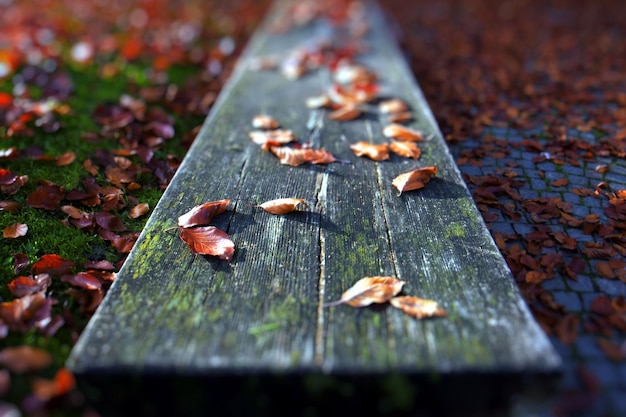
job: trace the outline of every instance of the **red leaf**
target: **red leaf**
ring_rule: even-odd
[[[110,213],[104,212],[94,213],[94,219],[98,225],[104,229],[116,232],[126,231],[127,229],[120,218]]]
[[[221,259],[231,261],[234,254],[234,244],[227,234],[213,226],[204,226],[192,228],[181,228],[180,238],[188,244],[192,252],[197,254],[217,256]]]
[[[77,274],[71,275],[64,275],[61,277],[61,281],[77,287],[83,288],[89,290],[97,290],[101,289],[102,285],[98,278],[86,272],[82,272]]]
[[[20,204],[14,201],[0,201],[0,211],[5,211],[16,215],[20,208]]]
[[[66,260],[58,255],[54,254],[46,254],[41,257],[38,261],[33,264],[32,269],[32,273],[35,275],[45,273],[47,273],[54,276],[58,276],[70,273],[75,264],[72,261]]]
[[[13,257],[13,270],[15,275],[19,274],[20,271],[24,269],[30,265],[30,260],[27,254],[21,253],[19,254],[14,254]]]
[[[10,329],[16,331],[25,332],[29,330],[37,324],[37,322],[48,320],[50,317],[52,301],[46,298],[42,292],[32,294],[6,302],[0,303],[0,320],[7,324]]]
[[[8,285],[9,290],[15,297],[23,297],[27,295],[40,292],[50,287],[51,281],[49,274],[44,273],[34,276],[20,276],[13,279]]]
[[[185,228],[201,225],[208,225],[214,217],[224,212],[230,202],[229,198],[221,200],[208,202],[196,206],[178,218],[178,226]]]
[[[18,176],[8,170],[0,168],[0,185],[9,185],[13,183],[17,180]]]
[[[49,183],[40,186],[27,197],[27,203],[32,207],[51,211],[56,209],[58,205],[64,196],[64,189],[56,184]]]

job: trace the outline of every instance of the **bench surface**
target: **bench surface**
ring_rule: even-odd
[[[429,139],[420,145],[424,154],[417,161],[392,155],[389,161],[376,162],[355,156],[345,141],[383,142],[381,119],[374,105],[356,120],[345,122],[329,121],[326,110],[308,110],[304,99],[324,92],[331,82],[328,71],[321,68],[291,82],[276,71],[255,71],[249,67],[254,58],[283,54],[333,33],[329,24],[319,21],[278,34],[267,29],[287,7],[279,3],[256,34],[174,179],[156,208],[108,294],[72,352],[68,365],[75,373],[113,372],[206,375],[276,372],[293,373],[487,373],[498,372],[543,373],[557,370],[560,362],[548,340],[532,318],[507,267],[478,212],[429,109],[376,5],[368,3],[367,16],[371,29],[363,39],[369,48],[357,60],[379,75],[380,97],[399,97],[409,104],[415,117],[408,125],[424,132]],[[392,275],[406,282],[403,293],[436,300],[449,313],[446,318],[419,321],[387,306],[357,309],[346,305],[323,307],[364,276]],[[263,151],[248,138],[252,117],[262,112],[271,115],[300,139],[350,162],[292,167],[279,164],[273,154]],[[177,218],[197,204],[227,198],[232,200],[228,210],[214,219],[213,224],[229,234],[237,247],[231,263],[213,257],[194,255],[177,234]],[[390,181],[402,172],[435,164],[439,173],[423,189],[399,194]],[[297,197],[309,201],[309,209],[280,216],[268,214],[256,205],[279,197]]]

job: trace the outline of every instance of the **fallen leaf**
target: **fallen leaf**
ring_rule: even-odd
[[[447,313],[445,309],[441,308],[435,301],[412,296],[400,296],[391,298],[389,301],[392,306],[401,310],[408,315],[418,319],[433,317],[446,317]]]
[[[387,118],[387,122],[390,123],[402,123],[407,122],[413,119],[413,115],[412,113],[407,111],[408,112],[403,112],[390,114]]]
[[[310,109],[315,109],[331,107],[330,106],[332,102],[328,96],[324,94],[319,96],[315,96],[307,98],[305,103],[306,107]]]
[[[181,228],[180,238],[188,244],[192,252],[198,254],[216,256],[230,262],[234,254],[234,244],[227,234],[213,226],[200,226],[202,227],[185,228]]]
[[[32,266],[31,272],[35,275],[47,273],[53,276],[58,276],[70,273],[74,266],[73,262],[65,259],[56,254],[45,254],[36,262]]]
[[[62,368],[57,371],[53,380],[39,379],[34,380],[32,384],[32,392],[39,400],[44,401],[67,394],[75,387],[75,379],[71,372],[64,368]]]
[[[129,217],[133,218],[134,219],[138,218],[148,213],[149,211],[149,205],[146,203],[140,203],[130,209],[129,213]]]
[[[417,159],[421,156],[421,148],[414,142],[402,141],[398,141],[392,140],[390,146],[390,150],[394,153],[402,157]]]
[[[437,166],[428,166],[401,174],[394,179],[392,183],[401,193],[407,191],[415,190],[423,188],[437,172]]]
[[[63,275],[60,280],[73,286],[83,288],[89,290],[97,290],[101,289],[102,285],[98,278],[86,272],[81,272],[81,273],[69,275]]]
[[[354,307],[363,307],[375,303],[384,303],[388,301],[393,297],[400,292],[405,282],[390,276],[387,277],[375,276],[373,277],[366,277],[359,280],[349,289],[342,293],[340,300],[325,304],[325,307],[333,306],[341,304],[347,304]]]
[[[257,115],[253,117],[252,126],[257,129],[268,129],[270,130],[277,129],[281,126],[275,119],[270,116],[266,115]]]
[[[67,152],[63,154],[56,158],[56,165],[60,167],[70,165],[75,160],[76,156],[74,152]]]
[[[22,345],[23,346],[7,347],[0,351],[0,364],[8,369],[12,372],[18,374],[22,374],[30,372],[42,370],[52,363],[52,357],[47,351],[30,346]]]
[[[178,227],[187,228],[200,225],[208,225],[213,218],[214,217],[224,212],[230,202],[229,198],[221,200],[208,202],[196,206],[178,218]]]
[[[557,323],[555,328],[556,334],[559,339],[563,344],[568,345],[572,345],[576,341],[578,334],[578,326],[580,322],[579,317],[573,314],[567,314],[559,319]]]
[[[360,141],[349,146],[352,149],[356,156],[365,156],[376,161],[389,160],[389,146],[386,144],[372,144],[364,141]]]
[[[23,297],[27,295],[40,292],[48,288],[52,282],[48,273],[44,273],[33,276],[18,276],[8,283],[8,289],[15,297]]]
[[[598,345],[610,360],[617,362],[623,362],[626,358],[626,352],[619,346],[610,340],[605,338],[597,338],[596,341]]]
[[[288,130],[278,129],[279,130],[265,131],[253,131],[249,133],[250,139],[256,144],[261,146],[265,150],[271,146],[281,145],[297,141],[296,140],[296,137],[292,131]]]
[[[400,124],[394,123],[388,125],[383,128],[383,135],[388,138],[391,138],[402,141],[410,141],[415,142],[424,141],[425,139],[423,135],[420,131],[412,129]]]
[[[297,166],[308,163],[313,164],[324,164],[336,162],[337,160],[330,152],[319,149],[310,149],[292,148],[283,146],[279,147],[273,145],[270,149],[273,154],[279,159],[281,164],[292,166]]]
[[[27,200],[28,205],[35,208],[39,208],[50,211],[55,210],[64,196],[64,188],[52,183],[48,183],[38,187],[35,191],[28,195]]]
[[[353,104],[347,104],[333,111],[328,114],[328,118],[332,120],[339,121],[344,121],[353,120],[357,118],[361,115],[361,111]]]
[[[569,184],[569,180],[566,178],[560,178],[551,182],[551,186],[556,187],[560,187],[565,186]]]
[[[278,215],[285,214],[292,212],[298,209],[298,207],[303,205],[306,206],[308,205],[304,199],[296,198],[282,198],[268,201],[263,203],[259,206],[269,213]]]
[[[403,101],[399,99],[395,98],[394,99],[384,100],[379,103],[378,107],[380,112],[384,114],[388,114],[404,112],[409,108],[407,104]]]
[[[14,201],[10,201],[4,200],[6,201],[0,201],[0,211],[5,211],[13,214],[17,214],[20,208],[20,204]]]
[[[3,229],[3,237],[12,239],[24,236],[28,233],[28,226],[25,224],[17,223],[13,223]]]

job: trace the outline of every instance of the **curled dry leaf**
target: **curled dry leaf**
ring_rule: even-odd
[[[390,148],[392,152],[402,157],[417,159],[421,156],[421,149],[415,142],[401,141],[397,141],[393,140],[390,145]]]
[[[413,115],[411,112],[407,111],[405,112],[396,113],[390,114],[387,118],[387,122],[390,123],[402,123],[410,121],[413,119]]]
[[[257,115],[253,117],[252,124],[254,128],[259,129],[266,129],[270,130],[277,129],[281,126],[275,119],[270,116],[266,115]]]
[[[420,131],[412,129],[397,123],[393,123],[388,125],[383,128],[383,135],[388,138],[391,138],[402,141],[410,141],[415,142],[424,141],[425,139],[423,135]]]
[[[342,304],[347,304],[353,307],[363,307],[375,303],[384,303],[388,301],[400,292],[405,282],[390,276],[386,277],[377,276],[362,278],[342,294],[340,300],[325,304],[326,307]]]
[[[418,319],[434,317],[443,317],[447,316],[447,312],[442,308],[435,301],[412,296],[400,296],[392,298],[389,301],[392,306],[401,310],[406,314]]]
[[[272,146],[270,150],[280,161],[281,164],[292,166],[297,166],[308,163],[313,164],[324,164],[336,162],[337,160],[330,152],[319,149],[307,149]]]
[[[386,144],[372,144],[364,141],[360,141],[356,143],[349,146],[352,149],[356,156],[365,156],[376,161],[389,160],[389,146]]]
[[[70,165],[75,160],[76,156],[74,152],[67,152],[63,154],[56,158],[56,165],[60,167]]]
[[[216,256],[230,262],[234,254],[234,244],[230,238],[229,235],[213,226],[200,226],[202,227],[184,228],[179,229],[181,230],[180,238],[187,243],[193,253],[199,254]]]
[[[278,215],[285,214],[298,210],[299,207],[303,205],[306,207],[308,205],[304,199],[296,198],[282,198],[268,201],[263,203],[259,206],[269,213]]]
[[[149,205],[146,203],[140,203],[135,206],[129,211],[129,217],[133,218],[134,219],[138,218],[148,213],[149,209]]]
[[[13,239],[27,235],[28,230],[28,226],[25,224],[17,223],[13,223],[3,229],[3,237]]]
[[[437,172],[437,166],[428,166],[401,174],[394,179],[392,183],[401,193],[407,191],[415,190],[423,188]]]
[[[270,146],[281,145],[297,141],[295,134],[291,130],[277,129],[279,130],[267,131],[253,131],[249,133],[250,139],[256,144],[262,146],[265,151]]]
[[[7,347],[0,351],[0,365],[4,366],[14,373],[19,374],[42,370],[52,363],[52,356],[44,350],[30,346],[22,345],[23,346]]]
[[[344,121],[353,120],[357,118],[361,115],[361,111],[353,104],[347,104],[333,111],[328,114],[328,118],[332,120],[339,121]]]
[[[183,215],[178,218],[178,227],[187,228],[200,225],[207,225],[215,216],[224,212],[230,202],[229,198],[221,200],[208,202],[196,206]]]
[[[395,113],[406,112],[409,108],[407,104],[403,101],[399,99],[395,98],[394,99],[384,100],[379,103],[379,111],[384,114],[391,114]]]

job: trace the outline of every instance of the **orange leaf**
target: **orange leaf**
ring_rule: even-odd
[[[392,183],[401,193],[404,192],[423,188],[437,172],[437,166],[430,166],[421,168],[401,174],[394,179]]]
[[[558,320],[555,328],[557,336],[561,342],[566,345],[570,345],[574,343],[577,339],[578,333],[577,329],[580,322],[579,318],[573,314],[568,314]]]
[[[279,129],[280,130],[264,131],[253,131],[249,133],[250,139],[256,144],[264,147],[264,150],[266,150],[265,146],[269,143],[273,145],[280,144],[285,144],[290,143],[296,141],[296,137],[291,130],[287,130]]]
[[[371,144],[364,141],[360,141],[356,143],[349,146],[352,149],[356,156],[366,156],[371,159],[376,161],[387,160],[389,159],[389,146],[386,144]]]
[[[23,345],[24,346],[6,347],[0,351],[0,364],[16,374],[21,374],[29,372],[41,370],[52,363],[52,356],[47,352],[41,349]]]
[[[345,121],[352,120],[357,118],[361,115],[361,111],[353,104],[347,104],[328,114],[328,118],[332,120],[341,121]]]
[[[64,368],[62,368],[57,371],[53,380],[37,379],[33,381],[32,388],[33,393],[39,400],[44,401],[67,394],[75,387],[75,381],[74,377],[70,371]]]
[[[607,356],[611,360],[618,362],[623,362],[626,358],[626,353],[623,348],[621,348],[610,340],[603,338],[597,338],[596,341],[598,345],[601,349]]]
[[[432,300],[424,299],[412,296],[400,296],[392,298],[389,302],[392,306],[401,310],[406,314],[415,318],[420,319],[432,317],[443,317],[447,316],[446,310],[438,306],[438,303]]]
[[[324,95],[310,97],[306,99],[306,107],[310,109],[314,109],[330,107],[331,105],[331,101],[328,95],[322,94]]]
[[[397,141],[393,140],[390,145],[391,151],[400,156],[409,158],[418,159],[421,155],[421,150],[417,144],[413,142],[401,141]]]
[[[271,130],[279,128],[280,124],[276,120],[270,116],[266,115],[257,115],[253,117],[252,124],[254,128],[261,129],[271,129]]]
[[[74,266],[73,262],[65,259],[58,255],[54,254],[46,254],[41,256],[39,260],[32,265],[31,272],[35,275],[43,273],[47,273],[51,275],[62,275],[70,273],[70,272]]]
[[[399,99],[395,98],[393,99],[385,100],[380,102],[378,107],[380,112],[386,114],[390,114],[404,112],[408,109],[408,105],[403,101]]]
[[[203,226],[191,228],[181,228],[180,238],[188,244],[192,252],[197,254],[217,256],[221,259],[231,261],[234,254],[234,244],[227,234],[213,226]]]
[[[304,199],[294,198],[282,198],[268,201],[260,205],[259,207],[272,214],[277,214],[277,215],[289,213],[297,210],[300,205],[308,206]]]
[[[28,226],[25,224],[17,223],[13,223],[3,229],[3,237],[12,239],[24,236],[28,233]]]
[[[383,135],[388,138],[391,138],[402,141],[410,141],[415,142],[424,141],[425,139],[421,132],[396,123],[392,123],[384,127],[383,131]]]
[[[221,200],[208,202],[196,206],[183,215],[178,218],[178,226],[185,228],[201,225],[205,225],[209,224],[213,217],[224,212],[230,201],[229,199],[225,199]]]
[[[149,205],[146,203],[139,203],[131,209],[129,213],[129,217],[135,219],[144,215],[149,212]]]
[[[269,149],[279,159],[281,164],[292,166],[297,166],[308,163],[313,164],[324,164],[338,161],[330,152],[319,149],[307,149],[284,147],[285,146],[278,147],[274,146]]]
[[[363,307],[375,303],[384,303],[388,301],[393,297],[400,292],[405,282],[390,276],[388,277],[374,276],[376,277],[366,277],[359,280],[349,289],[342,293],[340,300],[325,304],[326,307],[342,304],[347,304],[354,307]]]
[[[387,118],[387,122],[390,123],[398,123],[407,122],[413,119],[413,115],[411,112],[407,111],[405,112],[396,113],[390,114]]]
[[[76,156],[74,152],[67,152],[57,157],[56,161],[56,165],[60,167],[63,166],[70,165],[75,160]]]
[[[551,185],[554,187],[559,187],[567,185],[569,182],[567,178],[560,178],[551,182]]]

